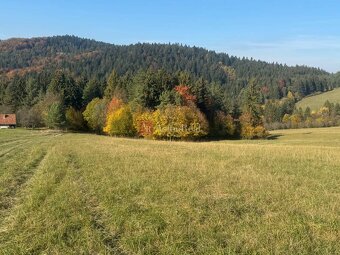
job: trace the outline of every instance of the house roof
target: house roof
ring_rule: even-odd
[[[14,114],[0,114],[0,125],[16,125],[16,115]]]

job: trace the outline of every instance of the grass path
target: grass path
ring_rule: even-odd
[[[340,249],[340,128],[274,131],[275,140],[255,141],[225,141],[200,143],[168,142],[113,138],[86,134],[63,134],[36,132],[21,130],[5,130],[0,132],[0,165],[0,254],[254,254],[338,254]]]

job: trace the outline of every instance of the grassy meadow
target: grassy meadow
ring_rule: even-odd
[[[325,128],[273,131],[271,139],[256,141],[178,142],[154,141],[116,138],[86,134],[76,134],[47,131],[13,130],[0,130],[0,254],[310,254],[340,254],[340,128]]]
[[[340,88],[339,88],[334,89],[334,90],[323,93],[316,95],[303,98],[302,100],[298,102],[296,106],[297,108],[301,107],[303,109],[307,108],[308,106],[313,110],[318,111],[324,104],[327,100],[331,103],[340,103]]]

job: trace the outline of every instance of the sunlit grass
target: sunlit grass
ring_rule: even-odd
[[[304,129],[272,132],[272,140],[250,141],[224,141],[199,143],[155,141],[113,138],[86,134],[64,134],[36,131],[14,130],[0,130],[0,254],[202,254],[254,254],[338,254],[340,249],[340,128]]]
[[[300,108],[305,109],[307,106],[311,108],[311,110],[313,110],[318,111],[324,104],[327,100],[332,103],[337,104],[335,103],[340,103],[340,88],[336,88],[336,89],[317,95],[303,98],[301,101],[297,103],[297,108],[302,107]]]

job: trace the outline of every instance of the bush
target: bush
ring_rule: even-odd
[[[157,110],[153,113],[154,127],[153,137],[157,139],[162,139],[166,138],[173,139],[194,139],[208,135],[208,123],[204,115],[196,108],[185,106],[174,106],[170,105],[166,107]]]
[[[243,125],[241,131],[241,137],[244,139],[259,139],[266,138],[268,135],[268,133],[264,127],[265,126],[259,125],[255,127],[254,127],[250,125]]]
[[[260,124],[255,126],[251,124],[252,122],[251,115],[247,113],[245,113],[240,117],[241,131],[241,137],[244,139],[257,139],[264,138],[268,136],[268,133],[263,125]]]
[[[154,126],[153,113],[150,111],[146,111],[144,112],[140,112],[135,114],[134,117],[134,127],[136,128],[137,134],[141,137],[148,138],[152,138],[153,136]]]
[[[103,130],[106,133],[112,136],[131,136],[135,135],[136,131],[133,124],[133,118],[130,107],[126,105],[123,105],[123,106],[116,110],[110,113],[108,113],[107,118],[106,124]]]
[[[217,111],[214,116],[213,122],[210,129],[210,135],[214,137],[221,137],[219,138],[231,137],[235,136],[237,129],[233,118],[231,115],[227,115],[223,112],[221,111]]]
[[[237,128],[234,121],[233,117],[231,115],[227,115],[225,119],[226,131],[228,136],[234,136],[236,134]]]
[[[244,125],[242,125],[241,130],[241,137],[244,139],[251,139],[255,138],[255,128],[252,126],[248,124]]]
[[[33,128],[42,127],[43,125],[43,120],[39,109],[36,105],[30,108],[28,107],[21,108],[17,113],[18,124],[23,127],[29,128]]]
[[[78,111],[73,108],[74,107],[69,107],[66,111],[65,115],[66,119],[67,127],[71,129],[72,130],[84,130],[85,126],[84,119],[82,114],[81,111]]]
[[[97,133],[101,133],[105,124],[106,112],[106,103],[107,101],[103,99],[95,98],[88,104],[84,112],[83,111],[83,116],[86,121],[89,128]]]
[[[264,126],[260,125],[259,125],[254,128],[255,138],[261,139],[262,138],[266,138],[269,134],[266,130]]]

